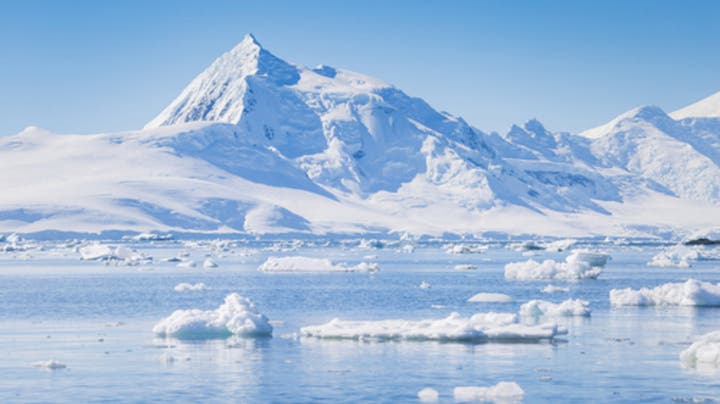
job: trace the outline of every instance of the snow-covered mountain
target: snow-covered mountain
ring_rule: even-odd
[[[33,232],[47,230],[94,232],[102,230],[273,233],[332,233],[405,232],[434,234],[502,232],[576,236],[610,234],[637,235],[665,231],[693,231],[700,227],[720,224],[720,120],[720,109],[706,105],[692,110],[706,114],[676,121],[658,108],[646,107],[631,111],[604,125],[577,135],[550,132],[536,119],[510,129],[506,134],[484,133],[455,116],[434,110],[429,104],[375,78],[328,66],[309,68],[282,61],[249,35],[192,81],[167,108],[138,132],[89,135],[57,135],[34,127],[0,141],[0,177],[5,191],[0,198],[0,231]]]

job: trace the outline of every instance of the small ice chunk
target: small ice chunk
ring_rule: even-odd
[[[162,363],[169,364],[175,362],[176,359],[169,353],[165,352],[159,358]]]
[[[194,284],[186,283],[180,283],[174,287],[174,290],[178,292],[193,291],[204,291],[210,289],[203,283],[198,283]]]
[[[420,285],[419,284],[419,288],[423,289],[427,289],[431,288],[431,286],[428,282],[422,281]]]
[[[630,288],[622,289],[612,289],[609,294],[610,300],[612,306],[720,306],[720,284],[714,284],[693,279],[689,279],[683,283],[669,283],[658,286],[652,289],[642,288],[638,290],[634,290]]]
[[[49,360],[47,361],[41,361],[33,363],[32,366],[42,368],[54,370],[57,369],[62,369],[67,367],[65,364],[54,360]]]
[[[262,264],[258,268],[259,271],[270,272],[373,272],[379,269],[377,263],[370,263],[362,262],[355,266],[351,266],[341,263],[335,263],[328,259],[324,258],[314,258],[299,256],[275,257],[271,256]]]
[[[720,331],[714,331],[701,336],[689,347],[680,353],[680,359],[683,366],[688,368],[707,367],[720,367]]]
[[[459,264],[454,267],[455,270],[462,270],[460,271],[469,270],[475,270],[479,268],[475,265],[469,264]]]
[[[569,292],[569,288],[568,287],[564,287],[556,286],[550,284],[546,286],[541,290],[544,293],[548,294],[565,292]]]
[[[543,250],[544,247],[532,241],[525,241],[523,242],[519,242],[513,243],[508,245],[507,248],[518,252]]]
[[[471,386],[455,387],[453,391],[453,396],[456,402],[486,402],[490,401],[497,402],[512,402],[521,401],[524,396],[524,392],[520,386],[514,382],[500,382],[494,386],[488,387],[479,387]]]
[[[191,260],[187,259],[189,260],[184,260],[178,263],[177,266],[179,268],[195,268],[197,264],[196,263],[195,261]]]
[[[562,252],[567,250],[577,243],[577,240],[571,239],[563,239],[552,242],[545,244],[545,250],[549,252]]]
[[[528,317],[538,317],[542,316],[557,317],[561,317],[582,316],[586,317],[590,316],[591,312],[589,308],[589,302],[581,299],[570,299],[558,304],[557,304],[541,300],[532,300],[522,305],[519,312],[521,316]]]
[[[456,313],[452,313],[447,318],[441,319],[408,320],[400,319],[369,321],[351,321],[336,319],[322,325],[302,327],[300,331],[302,336],[330,339],[375,340],[425,340],[448,341],[476,341],[499,340],[534,341],[552,338],[567,331],[559,328],[555,323],[547,323],[533,326],[520,324],[518,316],[511,313],[478,313],[470,317],[463,317]]]
[[[602,268],[609,258],[608,254],[579,251],[577,251],[566,258],[565,262],[560,262],[550,259],[546,260],[541,263],[531,259],[527,261],[523,262],[510,263],[505,266],[505,279],[510,280],[556,280],[573,281],[585,279],[596,279],[602,272]]]
[[[99,260],[113,258],[114,256],[114,249],[110,246],[97,243],[93,243],[82,247],[79,250],[82,260]]]
[[[210,258],[206,258],[203,263],[203,267],[207,269],[212,268],[214,268],[218,267],[218,264],[213,260]]]
[[[153,332],[157,335],[185,339],[204,339],[228,337],[232,335],[247,336],[271,336],[272,328],[266,316],[258,312],[254,304],[251,300],[235,293],[226,296],[224,303],[216,309],[206,311],[197,309],[183,310],[177,310],[156,324],[153,328]]]
[[[447,254],[478,254],[486,252],[488,248],[487,246],[474,244],[458,244],[456,245],[446,245],[445,250]]]
[[[438,391],[429,387],[427,387],[420,390],[417,394],[418,398],[421,402],[428,403],[433,403],[438,401],[439,397]]]
[[[507,294],[497,293],[478,293],[468,299],[467,301],[476,303],[480,302],[485,303],[506,303],[513,302],[513,298]]]
[[[647,264],[648,266],[663,267],[667,267],[688,268],[692,266],[690,261],[700,259],[700,254],[697,248],[685,246],[680,244],[666,249],[652,257],[652,258]]]

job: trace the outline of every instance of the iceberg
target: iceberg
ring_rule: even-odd
[[[556,280],[573,281],[585,279],[595,279],[602,273],[602,269],[610,256],[606,254],[581,251],[577,251],[566,258],[565,262],[560,262],[550,259],[546,260],[541,263],[531,259],[527,261],[523,262],[510,263],[505,266],[505,280]]]
[[[680,353],[680,359],[683,366],[688,368],[707,367],[720,367],[720,331],[714,331],[701,336],[688,348],[684,350]]]
[[[341,263],[337,263],[325,258],[314,258],[299,256],[277,257],[272,256],[267,258],[265,262],[258,267],[258,271],[269,272],[374,272],[380,269],[376,263],[370,263],[362,262],[354,266],[350,266]]]
[[[570,299],[557,304],[541,300],[532,300],[522,305],[520,309],[520,315],[526,317],[539,317],[543,316],[554,317],[567,317],[578,316],[589,317],[591,313],[589,306],[589,302],[581,299]]]
[[[508,295],[500,293],[478,293],[471,297],[466,301],[470,302],[497,303],[506,303],[513,302],[513,298]]]
[[[620,289],[612,289],[609,294],[610,300],[612,306],[720,306],[720,284],[714,284],[693,279],[689,279],[685,282],[677,283],[669,283],[658,286],[652,289],[642,288],[638,290],[634,290],[630,288]]]
[[[455,265],[454,269],[457,270],[463,271],[468,270],[475,270],[479,268],[475,265],[471,264],[457,264],[459,265]]]
[[[478,254],[486,252],[489,247],[481,245],[461,244],[453,245],[449,244],[444,246],[447,254]]]
[[[180,339],[200,339],[223,338],[234,335],[252,337],[270,336],[273,329],[266,316],[258,312],[254,304],[251,300],[236,293],[226,296],[224,303],[216,309],[206,311],[197,309],[183,310],[177,310],[167,317],[158,322],[153,328],[153,334],[164,337],[172,337]]]
[[[557,335],[563,334],[567,332],[553,323],[548,323],[532,326],[520,324],[518,316],[511,313],[478,313],[470,317],[463,317],[459,314],[454,312],[444,319],[433,319],[411,320],[397,319],[370,321],[354,321],[334,319],[327,323],[321,325],[301,327],[300,334],[305,337],[312,337],[326,339],[375,340],[383,341],[387,340],[446,341],[471,342],[482,342],[490,340],[504,340],[534,342],[542,340],[551,340]]]
[[[518,402],[522,400],[524,396],[524,392],[520,386],[514,382],[500,382],[494,386],[488,387],[479,387],[471,386],[455,387],[453,391],[453,397],[456,402],[485,402],[489,401],[498,402]]]

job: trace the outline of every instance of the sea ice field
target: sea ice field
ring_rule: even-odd
[[[140,401],[317,403],[358,402],[713,402],[720,399],[720,333],[720,278],[720,247],[682,247],[684,255],[676,260],[680,246],[653,241],[583,241],[560,243],[561,248],[546,248],[550,243],[533,242],[434,240],[180,240],[149,236],[119,241],[31,241],[14,236],[0,245],[0,402],[57,402]]]

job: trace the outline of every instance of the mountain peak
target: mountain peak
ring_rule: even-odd
[[[687,118],[716,118],[720,117],[720,92],[717,92],[697,102],[673,112],[669,115],[674,119],[679,120]]]
[[[279,87],[297,83],[300,78],[298,68],[277,57],[262,47],[252,34],[248,33],[236,46],[216,59],[207,69],[196,77],[169,106],[144,127],[151,128],[187,122],[202,121],[210,121],[238,123],[249,106],[245,104],[245,95],[248,89],[248,80],[263,81]]]
[[[636,107],[618,116],[607,123],[597,127],[586,130],[580,133],[581,136],[593,139],[599,138],[611,132],[617,125],[626,120],[634,120],[638,119],[650,122],[652,123],[659,119],[664,119],[669,120],[668,115],[660,108],[656,106],[648,105],[646,106]]]

